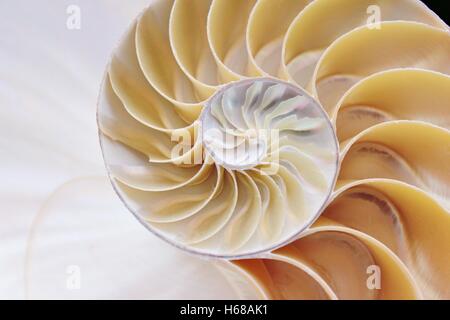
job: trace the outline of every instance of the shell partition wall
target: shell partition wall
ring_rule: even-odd
[[[104,161],[115,191],[124,204],[149,231],[182,250],[210,258],[243,292],[252,291],[267,299],[450,299],[450,34],[447,25],[420,1],[406,0],[160,0],[153,2],[131,25],[112,54],[101,89],[97,116]]]

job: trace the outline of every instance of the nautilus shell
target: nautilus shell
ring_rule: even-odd
[[[151,231],[177,247],[200,255],[226,259],[215,260],[226,275],[255,289],[263,299],[450,299],[450,33],[447,25],[418,0],[160,0],[154,2],[134,21],[113,53],[101,90],[98,108],[98,125],[104,160],[114,188],[126,207]]]

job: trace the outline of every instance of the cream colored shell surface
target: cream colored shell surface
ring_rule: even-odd
[[[148,7],[133,24],[114,52],[101,91],[98,112],[100,136],[105,162],[116,190],[124,202],[148,228],[179,247],[203,254],[230,257],[265,251],[249,259],[217,262],[235,279],[246,278],[265,299],[450,299],[450,293],[450,36],[448,27],[420,1],[406,0],[282,0],[278,1],[264,0],[160,0]],[[281,189],[275,180],[248,170],[237,170],[215,163],[201,141],[201,115],[203,110],[227,112],[222,101],[213,108],[214,98],[225,93],[228,83],[241,80],[256,84],[258,78],[276,82],[275,77],[297,88],[315,104],[323,106],[323,120],[335,130],[339,146],[339,168],[335,186],[334,179],[320,178],[325,166],[316,165],[321,160],[333,169],[333,159],[338,158],[331,145],[323,148],[307,140],[288,157],[290,161],[298,164],[297,171],[304,176],[305,184],[296,184],[289,170],[279,171],[284,181],[292,181],[291,192]],[[305,193],[307,181],[314,187],[335,188],[328,199],[324,191],[322,201],[327,203],[320,217],[305,231],[302,227],[312,223],[319,208],[298,210],[305,202],[294,203]],[[305,218],[298,224],[297,233],[283,230],[291,210]],[[192,136],[187,148],[175,157],[171,152],[175,146],[174,136]],[[300,118],[291,125],[299,129],[318,125],[315,120]],[[201,162],[194,165],[181,165],[197,153],[202,154]],[[238,127],[246,122],[233,117],[225,117]],[[373,12],[379,12],[380,21],[373,21]],[[291,238],[295,234],[297,239],[279,248]]]

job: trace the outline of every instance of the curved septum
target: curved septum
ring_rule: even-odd
[[[207,102],[200,119],[203,145],[207,152],[215,163],[229,170],[256,170],[266,174],[275,174],[279,167],[280,155],[280,139],[291,134],[302,136],[323,131],[327,125],[328,120],[318,103],[301,89],[284,82],[268,78],[255,78],[246,80],[234,82],[222,88]],[[325,144],[332,144],[336,139],[333,134],[328,134]]]
[[[125,204],[149,230],[178,247],[194,253],[232,259],[254,257],[265,259],[243,259],[236,262],[254,282],[261,280],[272,298],[304,298],[303,293],[319,293],[305,298],[407,299],[420,297],[415,282],[427,298],[447,298],[448,294],[448,251],[450,161],[448,152],[450,123],[448,115],[450,38],[447,25],[418,0],[394,0],[235,1],[223,0],[205,1],[157,0],[137,19],[115,52],[100,96],[98,118],[103,155],[115,189]],[[366,286],[367,266],[379,265],[383,275],[382,289],[375,293]],[[303,109],[289,99],[309,97],[299,86],[314,96],[328,114],[330,121],[313,98]],[[336,138],[331,123],[335,124],[341,148],[339,173],[332,201],[327,202],[336,178],[338,154]],[[365,8],[375,8],[381,12],[379,29],[366,26],[371,18]],[[259,77],[269,75],[296,84],[292,92],[288,83]],[[199,132],[204,134],[205,141],[198,140]],[[180,146],[175,138],[184,138]]]
[[[259,203],[253,227],[242,227],[240,232],[251,232],[247,245],[243,244],[237,251],[233,250],[233,254],[248,254],[253,251],[265,251],[291,239],[307,228],[321,212],[332,191],[337,172],[338,154],[337,139],[331,123],[321,106],[301,88],[282,81],[269,78],[253,78],[230,83],[219,90],[207,102],[200,118],[201,136],[207,159],[217,166],[222,167],[236,179],[249,178],[251,182],[249,186],[238,185],[237,191],[240,196],[246,194],[246,201]],[[237,207],[242,215],[255,215],[254,208],[243,211]]]

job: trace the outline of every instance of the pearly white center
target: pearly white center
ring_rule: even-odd
[[[325,124],[325,119],[317,103],[299,88],[283,82],[267,78],[258,78],[231,83],[220,90],[207,102],[201,118],[203,142],[206,150],[215,162],[228,169],[235,170],[245,170],[264,165],[268,166],[279,161],[280,143],[285,142],[287,133],[302,135],[314,130],[320,130]]]

